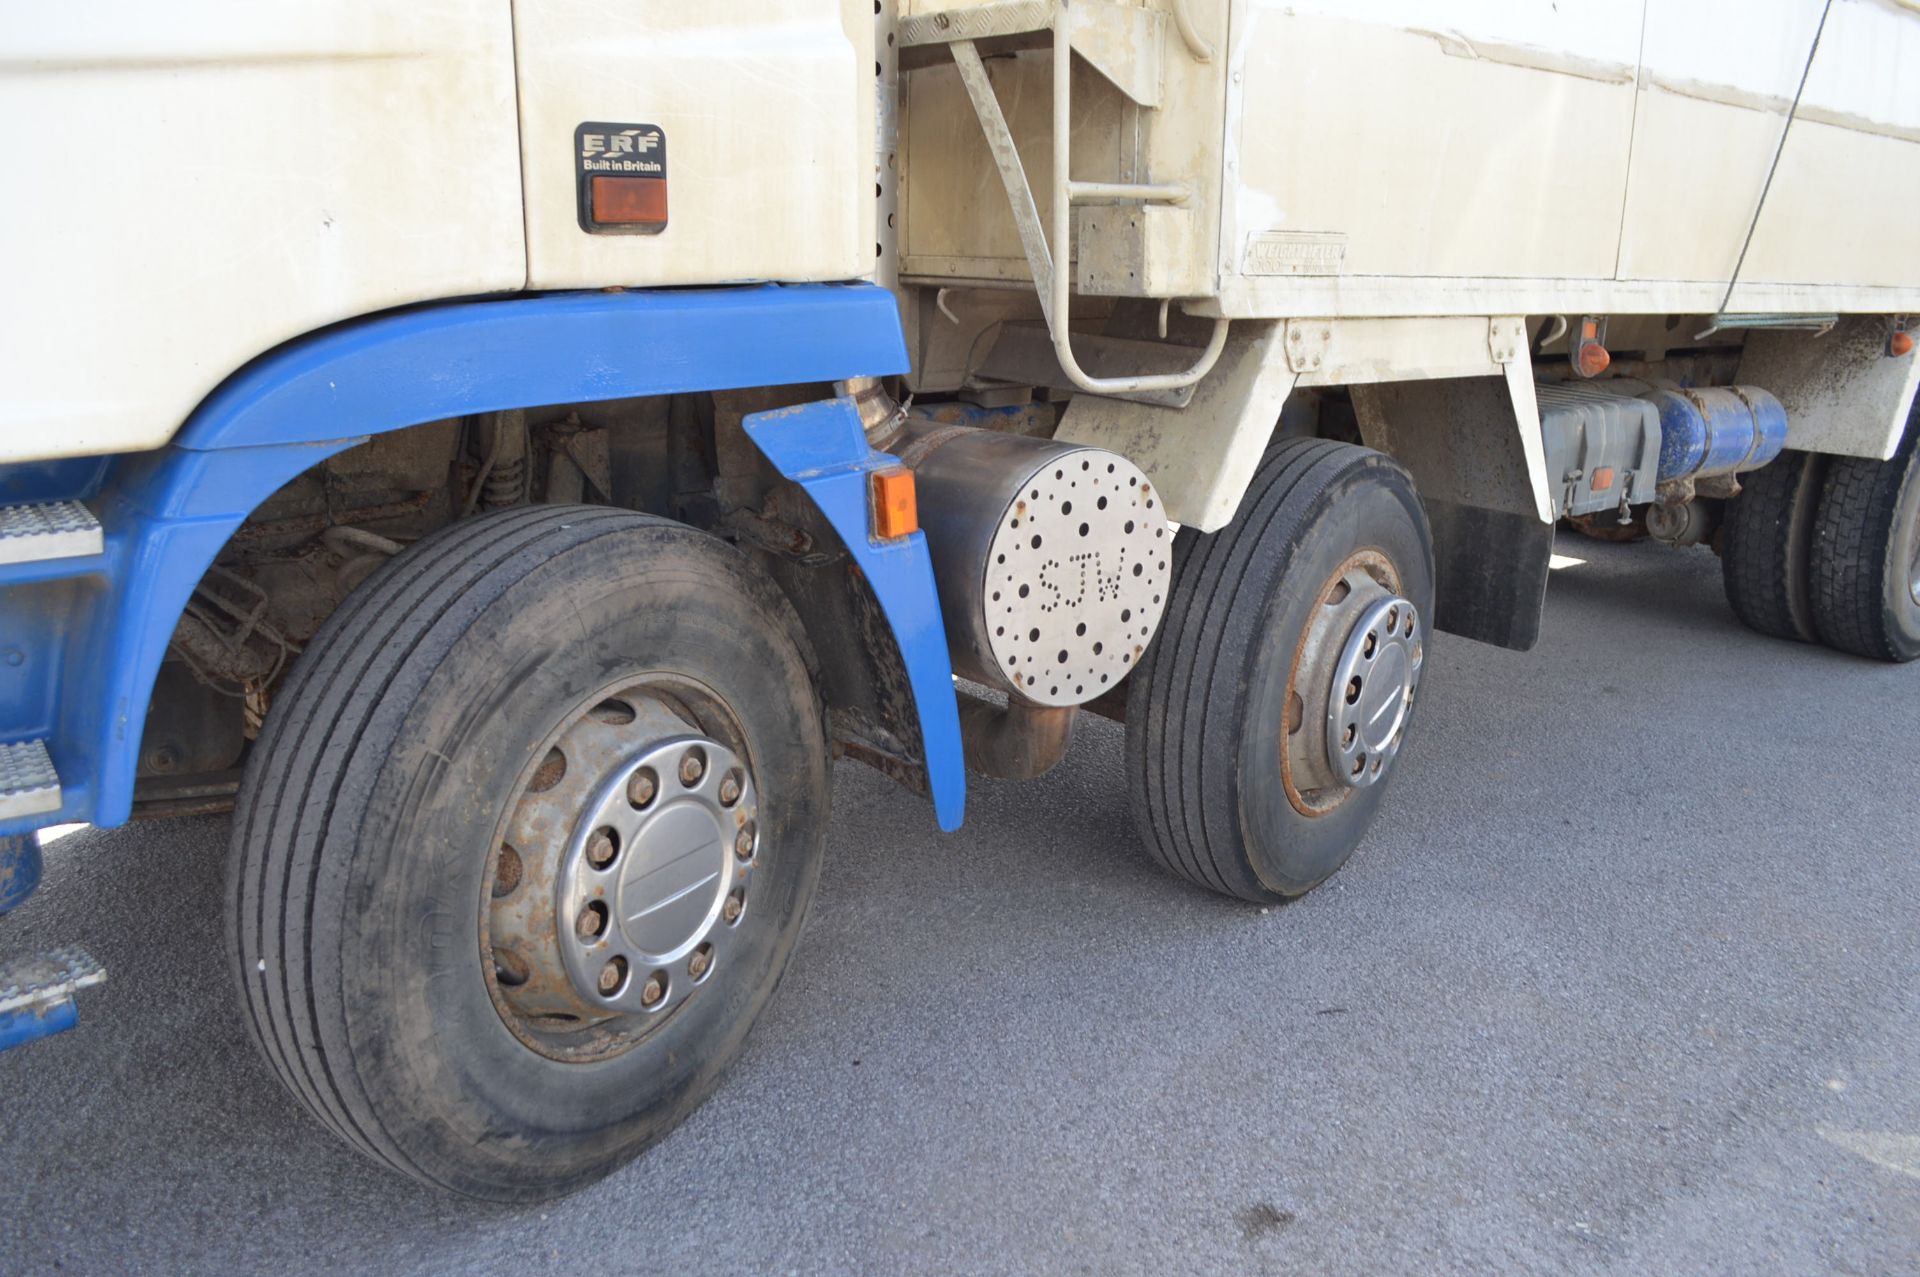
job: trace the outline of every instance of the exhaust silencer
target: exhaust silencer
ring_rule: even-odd
[[[1169,591],[1172,538],[1159,501],[1143,473],[1126,458],[1106,450],[974,428],[915,422],[894,452],[914,473],[920,522],[929,546],[955,671],[963,677],[1008,691],[1040,706],[1072,706],[1091,700],[1118,683],[1135,666],[1161,619]]]

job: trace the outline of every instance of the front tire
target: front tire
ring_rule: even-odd
[[[714,1088],[784,969],[816,882],[829,797],[823,719],[788,603],[730,546],[680,525],[605,507],[531,507],[457,524],[403,552],[351,596],[310,644],[269,719],[238,801],[228,879],[231,950],[249,1024],[267,1060],[314,1115],[366,1155],[424,1181],[482,1199],[527,1200],[568,1192],[617,1167],[666,1133]]]
[[[1161,628],[1131,680],[1126,716],[1129,789],[1137,826],[1152,855],[1167,869],[1211,890],[1253,901],[1274,902],[1302,895],[1344,865],[1370,825],[1407,729],[1435,600],[1433,548],[1425,514],[1407,471],[1378,451],[1325,440],[1292,440],[1268,451],[1232,523],[1211,536],[1182,529],[1174,546],[1172,593]]]

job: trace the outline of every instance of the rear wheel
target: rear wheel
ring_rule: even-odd
[[[817,877],[828,796],[822,716],[787,601],[729,546],[681,526],[608,508],[544,507],[511,511],[452,527],[398,557],[351,597],[310,645],[271,717],[238,802],[228,887],[232,950],[251,1028],[272,1066],[315,1115],[365,1154],[416,1177],[473,1196],[509,1201],[564,1193],[616,1167],[672,1128],[716,1085],[785,966]]]
[[[1165,620],[1132,680],[1126,716],[1130,792],[1137,824],[1153,855],[1168,869],[1212,890],[1260,902],[1302,895],[1337,870],[1358,844],[1375,814],[1406,732],[1421,672],[1434,598],[1433,548],[1424,512],[1406,471],[1382,453],[1331,441],[1294,440],[1275,446],[1265,457],[1233,523],[1210,536],[1183,529],[1175,542],[1172,591]]]
[[[1904,662],[1920,658],[1920,426],[1917,412],[1895,457],[1886,461],[1835,457],[1828,466],[1813,535],[1810,562],[1812,615],[1820,640],[1841,651],[1880,660]]]
[[[1789,450],[1758,471],[1741,476],[1741,492],[1727,504],[1722,525],[1722,573],[1727,600],[1738,618],[1752,630],[1778,638],[1816,641],[1809,585],[1809,565],[1816,514],[1826,471],[1827,457]]]

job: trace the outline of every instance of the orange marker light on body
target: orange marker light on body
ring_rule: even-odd
[[[901,467],[889,467],[871,473],[869,483],[871,522],[874,538],[883,541],[899,540],[918,530],[917,505],[913,472]]]
[[[612,225],[664,227],[668,220],[667,185],[664,179],[646,177],[594,176],[591,180],[592,219],[599,225]]]

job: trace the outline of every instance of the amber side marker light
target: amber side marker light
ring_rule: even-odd
[[[871,473],[869,483],[871,522],[875,539],[884,541],[899,540],[918,530],[917,507],[913,473],[905,468],[889,467]]]
[[[590,216],[595,225],[663,228],[668,221],[667,181],[661,178],[645,177],[593,176],[590,185]]]
[[[1592,317],[1584,317],[1581,323],[1579,333],[1574,345],[1574,363],[1578,373],[1587,378],[1594,378],[1606,371],[1611,362],[1611,356],[1601,340],[1598,321]]]
[[[1890,356],[1895,357],[1903,357],[1913,351],[1916,343],[1913,335],[1904,331],[1896,331],[1890,336],[1887,349]]]

